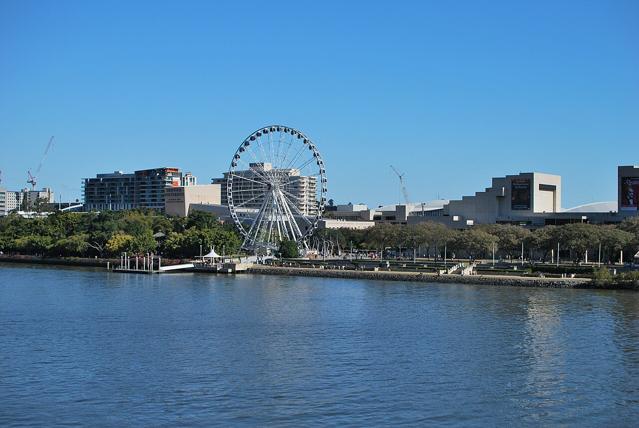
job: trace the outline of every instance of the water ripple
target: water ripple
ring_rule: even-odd
[[[257,276],[225,277],[185,274],[158,276],[111,275],[101,271],[1,266],[0,275],[0,426],[94,425],[211,426],[272,426],[559,425],[633,426],[639,418],[639,295],[629,292],[527,289],[457,285],[411,284],[313,278],[292,278]]]

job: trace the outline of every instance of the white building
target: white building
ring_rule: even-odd
[[[44,203],[55,203],[54,192],[49,188],[44,188],[40,190],[32,190],[24,189],[22,190],[23,196],[26,200],[29,207],[33,207],[38,200]]]
[[[300,175],[300,171],[296,169],[274,169],[270,163],[249,163],[250,169],[246,170],[235,171],[234,175],[246,178],[246,180],[238,179],[233,181],[233,202],[236,207],[259,209],[263,203],[264,187],[261,183],[261,177],[265,174],[281,177],[281,182],[285,183],[284,190],[293,197],[300,212],[307,216],[315,215],[318,209],[317,192],[317,181],[316,177]],[[228,205],[228,196],[226,189],[228,172],[221,178],[212,179],[213,184],[220,184],[222,188],[221,205]]]
[[[26,201],[26,208],[33,208],[38,201],[45,203],[54,203],[54,192],[49,188],[44,188],[40,190],[33,190],[23,189],[19,191],[10,191],[0,187],[0,216],[6,216],[11,212],[21,210]]]

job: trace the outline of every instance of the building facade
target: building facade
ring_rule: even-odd
[[[135,203],[138,208],[145,208],[163,211],[165,207],[165,189],[169,187],[175,187],[180,186],[182,176],[179,168],[171,168],[166,167],[135,171],[135,186],[134,199]]]
[[[167,188],[178,187],[182,181],[182,174],[178,168],[164,167],[136,171],[132,173],[125,173],[121,171],[105,174],[99,174],[94,178],[84,179],[83,188],[85,211],[120,210],[139,208],[146,208],[164,211],[165,207],[165,192]],[[191,176],[190,180],[194,181],[195,177]]]
[[[7,206],[6,202],[7,194],[8,193],[5,188],[0,188],[0,216],[4,216],[8,215],[9,211],[7,210]]]
[[[426,202],[421,204],[393,205],[371,209],[363,205],[341,205],[329,206],[325,214],[326,218],[344,221],[344,227],[358,227],[357,222],[361,222],[360,228],[366,228],[369,222],[399,224],[414,224],[426,221],[439,222],[456,229],[464,229],[480,224],[513,224],[532,228],[570,223],[612,224],[620,222],[630,216],[639,215],[639,166],[619,166],[618,171],[618,201],[591,203],[568,209],[562,208],[562,182],[560,176],[536,172],[524,173],[493,178],[491,186],[470,196],[465,196],[458,200],[443,200]],[[337,222],[323,224],[326,228],[340,227]]]
[[[5,216],[14,211],[31,211],[38,204],[52,204],[54,201],[54,192],[49,188],[44,188],[40,190],[35,190],[23,189],[19,191],[11,191],[1,188],[0,189],[0,216]]]
[[[197,185],[197,177],[195,176],[190,172],[187,172],[182,174],[181,181],[181,186],[193,186]]]
[[[27,207],[32,207],[38,202],[46,203],[51,204],[55,202],[54,192],[49,188],[44,188],[40,190],[33,190],[23,189],[22,191],[24,200],[26,198]]]
[[[460,200],[451,200],[448,205],[444,207],[443,216],[450,217],[451,221],[468,225],[479,224],[504,223],[526,223],[536,214],[544,214],[557,213],[561,211],[561,176],[535,172],[493,178],[490,187],[472,196],[465,196]]]
[[[318,210],[317,191],[317,177],[302,176],[298,169],[274,169],[270,163],[251,163],[248,170],[235,171],[234,175],[245,178],[233,179],[234,206],[251,209],[259,209],[263,203],[264,187],[260,182],[262,175],[267,174],[281,177],[280,181],[285,183],[284,189],[301,213],[309,216],[316,215]],[[222,185],[221,205],[228,205],[228,196],[226,191],[228,172],[221,178],[214,178],[212,183]]]
[[[165,214],[184,217],[190,213],[192,205],[199,205],[203,204],[220,205],[221,201],[221,186],[218,184],[211,184],[207,185],[195,185],[172,187],[167,187],[165,191]]]
[[[135,174],[126,174],[121,171],[116,171],[112,173],[99,174],[94,178],[90,178],[84,179],[83,187],[85,211],[123,210],[137,208],[134,194],[135,192]]]

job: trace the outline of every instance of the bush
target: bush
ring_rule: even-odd
[[[278,252],[281,258],[295,258],[299,257],[299,250],[296,242],[289,240],[281,240]]]
[[[596,286],[600,287],[607,286],[611,285],[613,281],[613,277],[609,270],[610,269],[604,268],[595,269],[593,277],[593,282]]]

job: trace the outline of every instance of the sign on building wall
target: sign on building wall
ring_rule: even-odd
[[[531,210],[531,179],[513,179],[511,183],[511,210]]]
[[[639,177],[621,177],[621,196],[620,209],[628,211],[637,211],[639,204]]]

